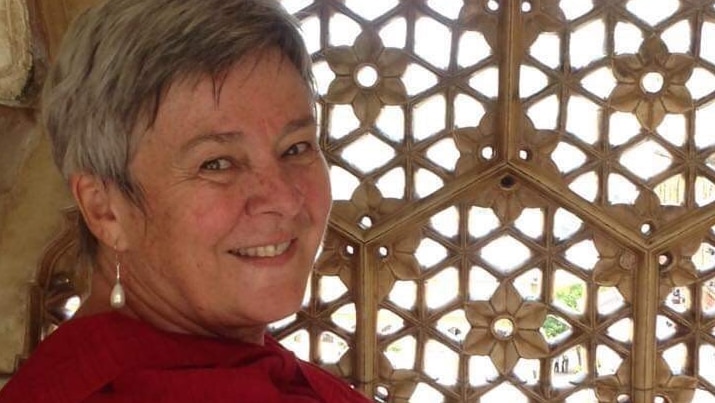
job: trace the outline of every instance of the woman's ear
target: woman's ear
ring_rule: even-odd
[[[125,202],[116,189],[112,189],[111,184],[106,183],[100,178],[95,175],[84,173],[71,174],[69,181],[71,190],[81,213],[89,229],[99,241],[120,251],[126,248],[126,239],[119,215],[120,210],[119,203]]]

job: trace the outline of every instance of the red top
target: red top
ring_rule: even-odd
[[[142,322],[112,312],[73,320],[65,323],[45,340],[20,370],[0,392],[0,402],[38,402],[65,403],[88,402],[290,402],[298,403],[319,402],[370,402],[367,398],[350,388],[347,384],[315,365],[300,360],[271,337],[266,335],[264,346],[234,341],[164,332]]]

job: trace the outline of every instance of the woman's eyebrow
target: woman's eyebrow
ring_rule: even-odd
[[[180,147],[179,153],[183,155],[202,144],[209,143],[214,143],[225,144],[239,141],[246,134],[240,131],[228,131],[230,132],[207,133],[198,135],[192,138]],[[317,123],[315,118],[312,114],[300,118],[289,121],[283,128],[280,133],[280,137],[308,127],[315,126]]]
[[[316,126],[317,122],[314,115],[310,114],[305,116],[301,118],[295,119],[288,122],[281,131],[281,135],[285,135],[308,127]]]
[[[230,131],[232,132],[207,133],[198,135],[198,136],[192,138],[181,146],[179,150],[179,155],[184,155],[193,149],[204,143],[214,143],[225,144],[238,141],[239,139],[245,135],[241,132]]]

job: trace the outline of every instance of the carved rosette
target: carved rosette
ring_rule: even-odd
[[[504,283],[497,290],[489,301],[472,302],[467,304],[465,311],[468,320],[472,327],[464,342],[464,350],[467,354],[478,355],[489,355],[491,360],[500,373],[504,375],[510,373],[520,358],[533,359],[546,357],[549,353],[549,347],[539,330],[546,318],[547,312],[547,305],[539,302],[523,300],[511,283]]]
[[[399,49],[384,47],[379,36],[372,31],[366,30],[357,37],[353,46],[343,46],[330,48],[325,51],[325,58],[336,77],[331,83],[327,93],[324,97],[325,101],[336,104],[352,104],[355,114],[362,123],[368,125],[374,123],[384,105],[398,105],[407,102],[407,93],[401,78],[406,69],[409,59],[407,54]],[[363,68],[373,69],[377,75],[376,82],[372,85],[365,85],[358,80],[358,75]]]
[[[624,55],[616,56],[613,60],[613,72],[618,82],[609,97],[610,105],[615,109],[622,112],[634,113],[642,126],[652,131],[656,130],[667,113],[685,113],[693,107],[693,101],[690,93],[685,85],[692,73],[695,63],[691,56],[684,54],[673,54],[669,53],[666,46],[658,36],[651,36],[643,42],[637,54]],[[659,77],[662,82],[662,86],[649,89],[644,82],[649,74],[653,77]]]

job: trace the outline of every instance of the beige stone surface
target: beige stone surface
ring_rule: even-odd
[[[21,98],[27,84],[30,79],[33,58],[31,48],[32,34],[30,26],[28,10],[24,0],[0,0],[0,103],[8,105],[15,105]]]
[[[16,181],[21,165],[28,151],[33,146],[33,139],[36,143],[37,136],[28,135],[34,129],[35,123],[32,110],[20,109],[16,109],[0,106],[0,195],[6,194],[12,187]]]
[[[6,383],[8,373],[14,371],[17,356],[24,353],[25,335],[29,317],[29,285],[34,280],[40,258],[47,244],[61,225],[60,210],[71,203],[64,184],[52,162],[48,140],[38,132],[33,109],[12,108],[0,106],[0,388]],[[27,0],[0,0],[0,104],[15,105],[32,78],[33,48],[46,49],[52,57],[69,21],[95,0],[37,0],[37,9],[29,9]],[[45,38],[33,37],[41,31],[45,33]],[[41,28],[32,30],[32,21]]]
[[[46,43],[49,56],[53,60],[59,46],[62,36],[70,22],[87,7],[98,2],[98,0],[37,0],[38,5],[42,16],[42,24],[46,33]]]
[[[17,356],[23,353],[28,316],[29,284],[33,281],[38,265],[39,259],[45,247],[59,227],[60,221],[60,209],[69,205],[70,201],[63,181],[57,172],[52,162],[48,140],[39,134],[33,125],[26,132],[14,135],[17,142],[25,143],[25,147],[14,144],[0,149],[0,160],[12,157],[18,166],[16,173],[6,184],[5,191],[0,194],[0,347],[0,372],[5,373],[14,371]]]

